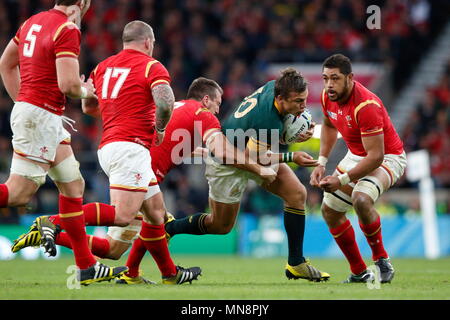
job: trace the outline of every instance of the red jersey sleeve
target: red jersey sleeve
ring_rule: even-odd
[[[171,80],[171,79],[167,70],[160,62],[156,60],[153,60],[147,63],[145,78],[146,77],[148,85],[152,88],[157,85],[163,83],[170,84]]]
[[[326,92],[324,88],[321,95],[321,104],[323,115],[328,118],[329,118],[328,114],[325,107],[325,100]]]
[[[372,103],[366,105],[359,110],[356,110],[355,113],[356,113],[355,118],[359,126],[361,134],[361,137],[373,136],[383,134],[384,121],[383,120],[382,109],[379,105]]]
[[[19,45],[20,38],[20,34],[23,27],[26,23],[29,20],[26,20],[19,28],[16,33],[13,39],[13,41],[17,44],[15,45]]]
[[[212,132],[221,130],[221,126],[219,121],[216,116],[213,115],[208,109],[204,108],[199,108],[195,113],[194,119],[194,123],[195,129],[201,136],[204,143],[208,137]]]
[[[56,58],[67,57],[72,57],[77,58],[80,53],[81,33],[76,24],[70,22],[66,22],[58,28],[53,37],[54,43],[54,51]]]

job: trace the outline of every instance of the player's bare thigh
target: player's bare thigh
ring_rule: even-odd
[[[111,205],[115,207],[115,213],[116,213],[114,222],[115,226],[127,226],[136,216],[142,205],[144,201],[145,193],[143,192],[138,192],[121,190],[111,189],[110,192]]]
[[[284,200],[284,204],[286,207],[290,207],[298,209],[304,209],[306,200],[307,193],[306,189],[295,174],[289,167],[286,163],[281,163],[278,168],[277,177],[274,182],[267,186],[263,186],[263,188],[272,193],[278,196]]]

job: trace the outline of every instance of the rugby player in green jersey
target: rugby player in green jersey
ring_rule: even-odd
[[[246,164],[224,164],[210,156],[206,159],[206,176],[209,186],[209,202],[211,214],[200,213],[181,219],[174,219],[171,215],[166,224],[166,233],[171,237],[177,234],[228,234],[234,226],[238,214],[241,200],[249,179],[254,180],[266,190],[282,198],[284,202],[284,226],[287,234],[288,244],[288,259],[285,269],[286,276],[290,279],[305,279],[318,282],[328,280],[330,275],[315,268],[303,257],[303,242],[305,227],[305,205],[307,193],[306,189],[295,174],[289,167],[286,162],[294,162],[301,166],[308,167],[317,166],[317,161],[305,152],[279,153],[279,148],[284,116],[288,114],[300,115],[305,109],[308,92],[306,80],[295,69],[287,68],[277,80],[270,81],[243,100],[241,104],[228,116],[222,124],[222,131],[236,148],[244,149],[261,164],[269,165],[277,171],[277,179],[268,185],[263,183],[262,178],[244,169]],[[308,132],[300,137],[300,142],[309,139],[313,134],[313,125]]]

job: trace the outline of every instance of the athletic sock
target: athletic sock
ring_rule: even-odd
[[[92,253],[96,256],[100,258],[107,258],[110,248],[109,241],[106,239],[90,235],[86,235],[88,243],[88,247],[90,248]],[[64,232],[60,232],[56,238],[55,243],[62,246],[72,249],[72,248],[69,236]]]
[[[90,235],[86,235],[88,243],[88,246],[93,254],[100,258],[107,258],[109,253],[110,245],[107,239],[94,236]],[[56,238],[55,243],[62,246],[72,249],[70,239],[66,232],[60,232]]]
[[[361,229],[365,235],[368,243],[371,248],[372,252],[372,258],[374,262],[381,258],[388,258],[388,254],[385,250],[382,239],[381,227],[381,223],[380,216],[378,216],[375,222],[367,225],[363,225],[360,221],[359,223]]]
[[[0,184],[0,208],[4,208],[7,207],[8,203],[9,190],[8,189],[6,184]]]
[[[170,255],[166,239],[164,224],[160,225],[152,225],[143,221],[142,222],[142,226],[140,234],[140,238],[143,242],[146,248],[151,254],[157,265],[163,277],[171,277],[176,275],[177,273],[176,267],[173,262]]]
[[[89,249],[86,235],[84,218],[82,206],[82,198],[70,198],[60,194],[59,197],[59,214],[61,226],[66,232],[70,238],[70,242],[73,250],[76,264],[80,269],[86,269],[97,262]]]
[[[286,231],[288,243],[288,265],[295,266],[306,261],[303,256],[303,243],[305,227],[305,209],[300,209],[288,207],[284,207],[284,226]]]
[[[167,233],[171,236],[178,234],[187,234],[202,235],[208,233],[205,225],[204,220],[208,214],[204,213],[198,213],[181,219],[177,219],[165,225]]]
[[[129,269],[126,275],[130,277],[135,277],[139,276],[139,267],[142,260],[147,250],[145,245],[141,238],[137,238],[133,243],[129,254],[128,257],[126,265]]]
[[[360,253],[358,246],[356,242],[354,230],[349,220],[346,220],[344,223],[334,228],[329,229],[339,247],[343,253],[350,265],[351,272],[356,275],[360,274],[367,269],[367,267]]]
[[[94,203],[89,203],[82,206],[84,215],[85,224],[91,226],[114,226],[115,214],[115,207],[110,205],[96,202]],[[59,215],[54,215],[49,217],[50,221],[51,221],[55,224],[60,224],[60,219]]]

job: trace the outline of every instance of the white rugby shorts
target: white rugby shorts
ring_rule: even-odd
[[[407,163],[405,151],[401,155],[390,154],[386,154],[380,167],[385,173],[389,179],[389,184],[385,189],[381,186],[376,187],[378,190],[377,197],[394,185],[404,173]],[[352,208],[351,196],[350,196],[339,190],[332,193],[324,192],[323,202],[330,208],[339,212],[346,212]],[[335,174],[343,174],[354,168],[364,157],[358,156],[348,151],[346,155],[338,164],[335,171]],[[370,175],[362,178],[358,181],[371,180]],[[360,186],[352,182],[348,184],[353,188]]]
[[[250,179],[254,180],[257,184],[262,184],[263,179],[255,174],[244,170],[239,169],[229,165],[222,165],[215,161],[209,156],[205,160],[206,165],[205,174],[209,187],[209,196],[212,200],[224,203],[237,203],[241,201],[244,192]]]
[[[70,144],[70,134],[63,126],[62,117],[46,110],[26,102],[16,102],[12,110],[10,119],[11,127],[13,133],[12,144],[14,152],[21,156],[45,163],[54,161],[57,147],[62,143]]]
[[[151,158],[149,150],[141,145],[132,142],[120,141],[108,143],[98,150],[98,157],[100,165],[109,179],[110,189],[147,193],[150,182],[155,182],[156,178],[151,166]]]

